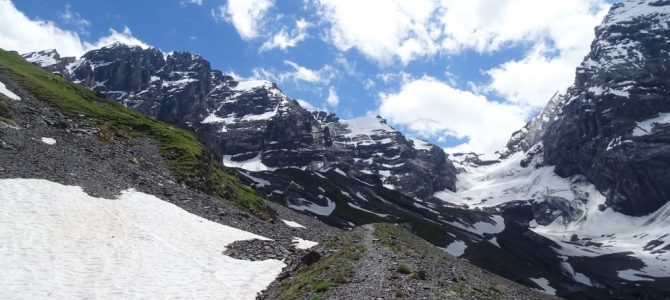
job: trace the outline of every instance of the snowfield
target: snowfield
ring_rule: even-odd
[[[256,295],[274,280],[285,264],[279,260],[251,261],[238,260],[222,254],[228,244],[239,240],[268,239],[254,234],[206,220],[153,196],[132,190],[125,191],[116,199],[95,198],[88,195],[79,187],[63,185],[41,179],[0,179],[0,294],[0,299],[139,299],[173,298],[206,299],[255,299]]]
[[[573,276],[575,280],[590,285],[590,280],[582,274],[574,272],[567,261],[567,257],[595,257],[608,254],[625,253],[641,260],[645,267],[619,271],[619,278],[631,281],[647,281],[670,274],[670,254],[667,250],[670,245],[670,235],[667,230],[670,223],[670,202],[651,214],[640,217],[627,216],[605,207],[605,197],[592,184],[577,176],[570,178],[562,178],[555,174],[553,166],[534,167],[544,160],[541,154],[536,155],[525,169],[519,163],[527,157],[527,153],[519,152],[497,163],[484,166],[475,166],[456,162],[465,171],[458,174],[457,192],[447,191],[437,192],[434,196],[444,201],[473,208],[493,207],[507,202],[516,200],[541,202],[548,197],[561,197],[579,211],[570,221],[559,217],[546,226],[539,225],[533,220],[529,229],[554,241],[561,247],[554,250],[563,259],[564,269]],[[492,222],[479,222],[470,226],[455,222],[449,222],[453,225],[476,234],[496,234],[504,230],[504,220],[499,216],[493,216]],[[651,132],[651,125],[667,121],[664,113],[658,117],[647,121],[644,126],[638,125],[638,129],[647,126],[644,132]],[[448,246],[448,252],[456,256],[460,253],[462,246],[454,242]],[[543,286],[544,290],[551,293],[551,290]],[[542,286],[542,280],[538,279],[537,283]]]
[[[13,100],[21,100],[21,98],[19,96],[7,89],[5,84],[1,82],[0,83],[0,93],[4,95]]]

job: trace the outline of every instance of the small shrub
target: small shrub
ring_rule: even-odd
[[[330,289],[331,286],[330,285],[327,281],[322,281],[314,286],[314,291],[318,293],[324,292]]]
[[[401,264],[397,267],[396,271],[399,273],[405,274],[409,274],[413,273],[413,269],[410,265],[406,264]]]
[[[500,293],[504,292],[505,288],[504,285],[503,285],[499,283],[494,283],[490,288],[490,289],[495,291],[499,293]]]

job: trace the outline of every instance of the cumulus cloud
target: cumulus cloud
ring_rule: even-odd
[[[284,50],[294,47],[300,42],[304,40],[308,37],[307,29],[312,25],[304,19],[300,19],[295,22],[295,28],[289,32],[287,28],[283,28],[278,32],[274,34],[271,38],[264,42],[259,50],[262,52],[277,48]]]
[[[431,77],[423,77],[405,82],[397,92],[380,94],[380,100],[379,113],[394,124],[404,126],[413,133],[425,138],[432,137],[442,138],[451,137],[468,139],[467,143],[448,150],[452,152],[459,151],[491,152],[501,149],[506,143],[511,133],[524,125],[525,111],[514,105],[489,101],[486,97],[452,87],[448,84]]]
[[[327,104],[331,106],[332,107],[336,107],[339,103],[340,100],[339,97],[336,92],[335,88],[332,86],[330,86],[328,92],[328,96],[326,100]]]
[[[345,51],[354,48],[369,58],[381,64],[390,64],[396,57],[406,63],[420,56],[430,53],[435,53],[438,49],[433,36],[439,33],[439,27],[427,26],[434,15],[437,7],[434,1],[426,0],[402,1],[370,0],[363,1],[343,0],[317,0],[317,13],[331,24],[326,38],[339,49]]]
[[[93,42],[82,41],[78,34],[75,32],[63,29],[50,21],[36,20],[32,20],[16,9],[12,2],[8,0],[0,0],[0,18],[7,24],[12,24],[12,26],[0,26],[0,47],[9,50],[14,50],[21,53],[36,51],[52,48],[58,50],[61,55],[70,56],[79,56],[90,50],[95,49],[118,42],[134,46],[148,47],[150,46],[133,36],[129,28],[125,27],[123,31],[117,31],[110,28],[110,34],[101,38],[97,41]]]
[[[396,92],[381,94],[378,111],[392,121],[428,138],[454,137],[468,138],[469,142],[459,148],[480,151],[498,150],[504,145],[511,133],[521,127],[530,114],[542,108],[552,95],[570,85],[574,79],[574,69],[588,52],[592,40],[594,27],[600,23],[610,5],[606,0],[529,0],[413,1],[409,4],[400,0],[349,1],[345,0],[315,0],[318,13],[326,22],[324,40],[342,51],[354,50],[382,67],[397,63],[406,65],[414,60],[445,54],[455,57],[464,51],[473,51],[489,55],[519,47],[529,49],[523,55],[482,72],[487,76],[481,82],[468,82],[472,91],[463,91],[453,87],[458,85],[454,81],[442,82],[430,77],[417,79],[401,70],[395,73],[380,73],[377,78],[387,84],[397,84],[402,87]],[[501,103],[490,101],[486,98],[503,98]]]
[[[228,0],[226,4],[219,7],[217,11],[213,11],[212,14],[215,19],[227,22],[233,25],[243,40],[251,40],[258,37],[265,20],[264,19],[267,12],[274,4],[274,0]]]
[[[575,67],[579,61],[574,61],[561,56],[552,58],[544,55],[542,47],[538,47],[521,60],[517,60],[509,61],[493,69],[486,71],[491,79],[490,83],[483,89],[494,92],[504,97],[509,102],[525,107],[531,110],[542,108],[553,94],[558,91],[562,90],[571,84],[574,80]]]

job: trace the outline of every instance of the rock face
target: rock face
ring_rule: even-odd
[[[324,171],[336,167],[367,184],[381,185],[401,192],[411,197],[426,199],[436,191],[455,188],[455,170],[441,149],[421,141],[408,139],[392,128],[380,117],[367,117],[350,120],[341,120],[332,114],[305,110],[294,100],[288,97],[274,84],[263,81],[238,82],[211,67],[202,57],[185,52],[162,53],[158,50],[116,44],[111,46],[88,52],[80,59],[62,58],[54,51],[24,54],[25,58],[92,89],[103,93],[157,119],[190,128],[218,154],[222,157],[226,165],[253,171],[270,171],[285,168],[298,168],[310,171]]]
[[[541,141],[544,147],[545,164],[553,165],[557,174],[564,177],[583,174],[607,197],[606,204],[621,213],[636,216],[646,215],[657,210],[670,199],[670,111],[670,1],[627,1],[614,5],[602,24],[596,28],[596,39],[592,44],[590,52],[577,70],[575,83],[565,94],[555,96],[540,115],[513,136],[508,147],[513,152],[527,149]]]

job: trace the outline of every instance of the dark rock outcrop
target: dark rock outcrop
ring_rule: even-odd
[[[577,69],[575,82],[564,95],[555,95],[541,114],[512,136],[506,154],[528,150],[534,145],[542,143],[545,164],[554,165],[556,174],[566,177],[582,174],[608,198],[606,204],[616,211],[629,215],[640,216],[656,211],[670,199],[670,140],[670,118],[666,118],[670,112],[670,10],[668,1],[627,1],[613,5],[602,25],[596,28],[596,37],[585,60]]]
[[[455,188],[455,169],[440,148],[420,141],[410,140],[386,124],[385,120],[373,117],[342,121],[334,115],[324,112],[312,112],[303,108],[294,100],[286,96],[275,84],[261,81],[238,82],[211,67],[202,57],[185,52],[162,53],[158,50],[115,44],[108,47],[90,51],[76,61],[71,57],[64,62],[55,51],[24,54],[26,58],[87,87],[105,94],[156,119],[191,129],[230,166],[236,166],[252,171],[275,170],[285,168],[299,168],[311,171],[326,171],[334,166],[367,184],[383,185],[392,189],[396,189],[409,196],[425,199],[437,191]],[[35,58],[49,56],[48,63]]]

